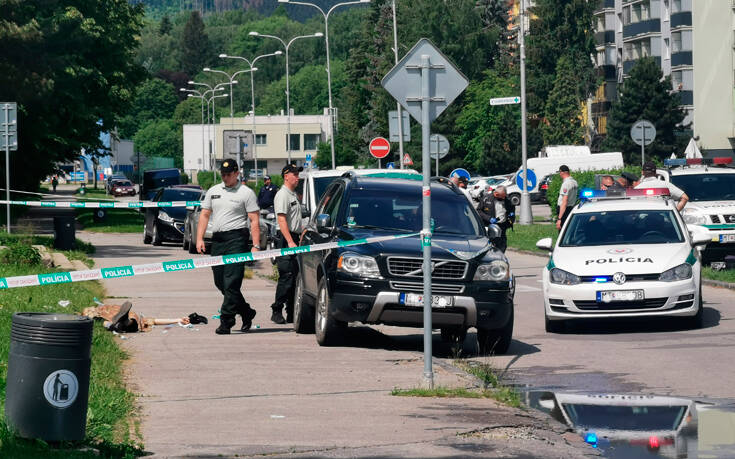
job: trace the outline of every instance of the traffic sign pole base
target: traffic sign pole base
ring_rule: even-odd
[[[533,219],[530,194],[526,191],[521,194],[521,199],[519,217],[519,224],[524,225],[529,225],[533,223]]]

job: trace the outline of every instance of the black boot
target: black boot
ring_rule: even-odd
[[[222,335],[225,334],[230,334],[230,330],[235,324],[235,319],[234,315],[224,315],[224,314],[220,316],[220,324],[214,333]]]
[[[286,322],[282,314],[282,306],[273,304],[271,307],[273,311],[271,318],[271,321],[277,324],[285,324]]]
[[[252,326],[252,321],[256,314],[256,312],[247,302],[244,307],[240,309],[238,313],[242,319],[242,325],[240,331],[243,332],[247,332]]]

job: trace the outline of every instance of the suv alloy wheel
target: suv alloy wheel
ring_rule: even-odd
[[[303,278],[301,272],[299,272],[296,277],[294,299],[293,322],[293,328],[296,333],[306,334],[307,333],[313,333],[315,324],[313,302],[304,294],[303,283]]]
[[[343,337],[347,324],[333,318],[331,314],[331,304],[327,289],[326,280],[326,276],[319,280],[315,315],[315,333],[318,344],[322,346],[330,346],[339,343]]]

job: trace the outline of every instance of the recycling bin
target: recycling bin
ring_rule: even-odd
[[[75,247],[76,238],[75,237],[75,227],[76,221],[75,216],[71,215],[66,216],[54,216],[54,248],[62,250],[73,250]]]
[[[36,313],[15,313],[12,318],[6,389],[5,414],[7,422],[19,437],[40,439],[49,442],[84,440],[88,402],[93,322],[89,317],[66,314]]]

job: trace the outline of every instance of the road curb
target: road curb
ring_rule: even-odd
[[[702,281],[703,284],[709,286],[729,289],[731,290],[735,290],[735,283],[731,283],[723,281],[716,280],[703,278]],[[516,253],[541,257],[545,257],[546,256],[533,251],[520,249],[510,248],[510,247],[506,250]]]

